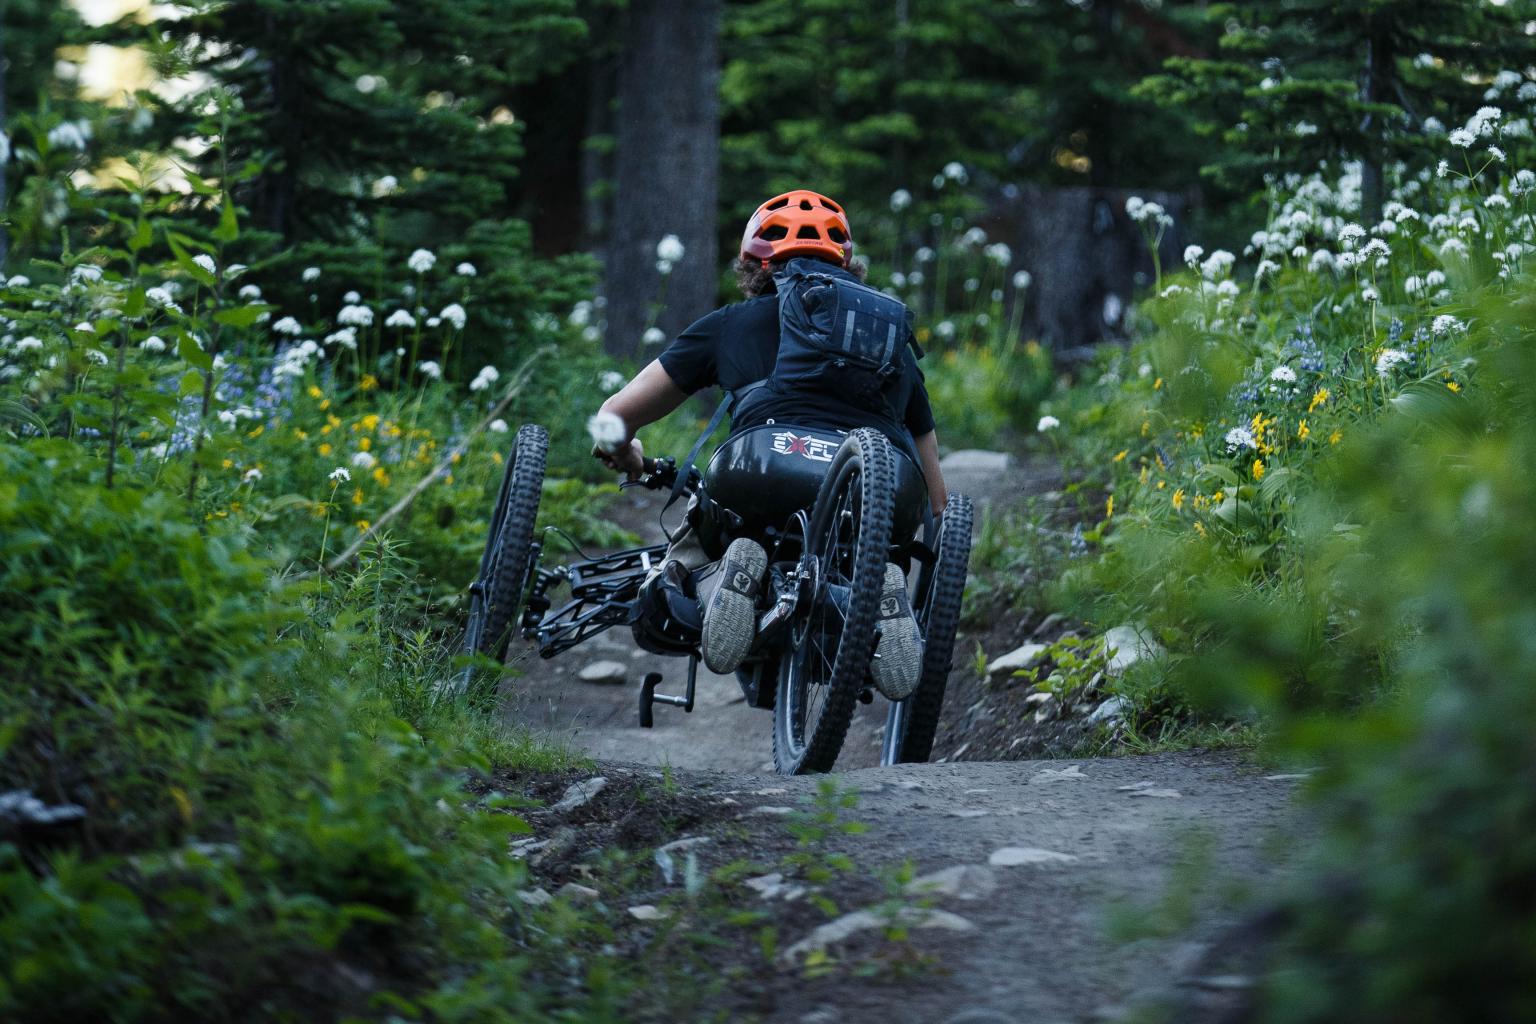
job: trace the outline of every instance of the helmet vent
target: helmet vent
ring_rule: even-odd
[[[796,239],[820,239],[820,235],[815,227],[811,225],[802,225],[796,234]]]
[[[784,239],[788,234],[788,228],[783,225],[772,225],[763,229],[758,233],[758,237],[764,240],[772,242]]]
[[[812,203],[807,199],[802,199],[799,204],[800,209],[808,211],[813,209]]]
[[[833,226],[828,229],[827,233],[829,238],[834,242],[841,245],[848,241],[848,236],[839,227]]]
[[[769,210],[775,210],[780,209],[788,205],[788,198],[780,198],[767,204],[765,208]]]
[[[838,213],[844,212],[836,204],[829,200],[822,198],[821,201],[822,205],[831,210]]]

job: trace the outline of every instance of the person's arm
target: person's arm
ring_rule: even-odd
[[[594,446],[593,455],[612,468],[625,473],[632,479],[643,473],[643,447],[635,436],[639,429],[662,418],[680,406],[688,396],[673,381],[659,360],[653,360],[618,392],[612,395],[603,403],[600,412],[617,416],[624,426],[624,443],[616,452],[608,453]]]
[[[914,438],[920,465],[928,490],[932,512],[936,516],[941,515],[947,502],[947,491],[940,467],[936,431],[932,430]]]

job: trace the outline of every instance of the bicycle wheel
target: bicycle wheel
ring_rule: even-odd
[[[923,630],[925,649],[918,689],[905,700],[893,705],[887,719],[887,730],[897,741],[886,748],[899,751],[899,763],[924,763],[929,759],[936,734],[952,662],[955,636],[959,623],[972,539],[973,507],[970,498],[960,494],[949,495],[939,529],[936,558],[926,600],[919,612],[919,623]]]
[[[526,424],[519,429],[504,472],[476,585],[471,588],[471,611],[466,637],[466,652],[502,659],[509,645],[514,619],[527,588],[534,529],[541,493],[549,437],[543,427]]]
[[[791,635],[794,647],[781,658],[775,709],[774,759],[777,772],[786,775],[830,771],[844,740],[859,693],[867,678],[892,528],[895,484],[895,457],[886,438],[877,431],[863,427],[852,432],[835,454],[813,508],[807,544],[818,559],[821,578],[814,601]]]

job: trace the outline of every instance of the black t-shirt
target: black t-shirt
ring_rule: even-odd
[[[769,294],[717,309],[689,326],[657,357],[676,387],[690,394],[713,384],[734,392],[768,378],[774,369],[779,342],[778,297]],[[899,378],[890,406],[903,412],[901,424],[874,413],[820,394],[784,394],[762,387],[744,396],[734,414],[732,431],[762,424],[768,420],[822,429],[847,430],[865,426],[879,429],[910,451],[912,439],[936,429],[925,385],[910,344],[902,348],[905,371]]]

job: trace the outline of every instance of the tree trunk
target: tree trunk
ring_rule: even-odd
[[[719,156],[718,67],[720,0],[633,0],[628,10],[619,79],[614,201],[605,258],[606,350],[621,357],[654,355],[654,351],[639,352],[642,336],[652,321],[670,336],[715,306],[718,280],[716,225]],[[657,269],[657,242],[674,233],[686,249],[667,277]]]
[[[1123,212],[1128,190],[1075,187],[1056,188],[1027,185],[994,199],[986,227],[990,236],[1010,242],[1015,257],[1009,273],[1023,268],[1032,275],[1021,326],[1023,339],[1036,338],[1061,358],[1072,362],[1101,340],[1125,337],[1124,315],[1133,300],[1151,288],[1153,265],[1139,227]],[[1139,191],[1140,196],[1161,203],[1179,225],[1184,223],[1188,202],[1179,194]],[[1161,257],[1164,270],[1178,267],[1181,240],[1178,228],[1171,228],[1162,240]]]
[[[1367,225],[1379,223],[1382,219],[1385,195],[1383,142],[1377,114],[1367,111],[1362,124],[1363,145],[1362,160],[1362,219]],[[1367,61],[1361,88],[1361,101],[1370,104],[1388,102],[1395,92],[1395,69],[1390,28],[1382,16],[1372,22],[1367,43]]]

